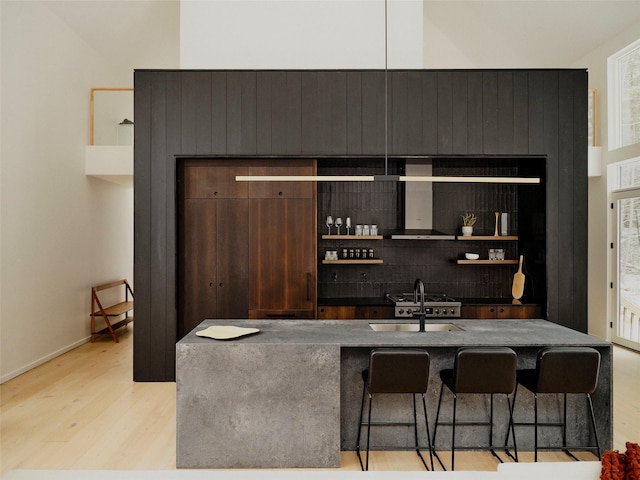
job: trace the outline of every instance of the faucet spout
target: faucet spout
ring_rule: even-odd
[[[417,278],[414,284],[414,304],[420,302],[419,312],[414,312],[414,316],[419,316],[419,332],[425,332],[425,316],[426,316],[424,304],[425,296],[424,288],[424,284],[421,279]]]

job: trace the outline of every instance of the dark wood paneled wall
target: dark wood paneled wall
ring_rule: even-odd
[[[385,153],[385,75],[383,71],[163,71],[141,70],[135,72],[134,273],[136,296],[136,333],[134,341],[134,381],[171,381],[175,377],[176,308],[176,218],[175,155],[270,156],[324,156],[381,155]],[[587,104],[587,74],[586,70],[556,70],[390,71],[388,75],[388,153],[396,155],[539,155],[547,158],[547,253],[548,319],[583,332],[587,329],[586,299],[587,251]]]

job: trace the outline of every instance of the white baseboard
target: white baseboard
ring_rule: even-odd
[[[88,336],[84,338],[44,356],[28,364],[0,377],[0,385],[20,375],[57,357],[82,345],[90,341],[91,337]]]

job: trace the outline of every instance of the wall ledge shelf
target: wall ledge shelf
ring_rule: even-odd
[[[495,266],[502,265],[518,265],[518,260],[486,260],[457,260],[457,264],[462,265],[497,265]]]
[[[85,157],[85,175],[99,178],[103,180],[125,186],[133,186],[133,145],[90,145],[86,146]]]
[[[517,241],[519,236],[493,236],[495,235],[487,236],[479,236],[473,235],[475,236],[457,236],[457,240],[466,241]]]
[[[349,259],[347,260],[322,260],[322,264],[344,265],[351,264],[351,265],[360,264],[382,264],[383,260],[382,259],[354,260]]]

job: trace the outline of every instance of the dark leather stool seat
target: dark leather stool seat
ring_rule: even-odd
[[[587,347],[550,347],[542,349],[538,354],[535,369],[519,370],[517,374],[517,382],[534,394],[534,423],[518,423],[517,425],[534,426],[534,461],[538,460],[538,450],[542,449],[551,450],[562,450],[577,461],[577,459],[568,449],[595,450],[600,460],[601,456],[596,427],[591,396],[597,387],[600,365],[600,354],[597,350]],[[587,397],[596,446],[578,446],[568,447],[566,430],[567,412],[567,394],[583,394]],[[552,422],[542,423],[538,422],[538,394],[563,394],[563,422]],[[553,447],[539,447],[538,442],[538,430],[539,426],[551,426],[562,427],[563,448]]]
[[[437,429],[439,425],[451,425],[452,429],[451,450],[451,470],[455,469],[455,440],[456,426],[489,425],[489,448],[492,454],[502,463],[502,459],[496,454],[493,439],[493,394],[502,394],[506,396],[509,413],[509,419],[508,428],[513,430],[512,413],[512,404],[509,397],[514,392],[516,385],[517,354],[509,347],[479,347],[477,348],[462,348],[457,351],[453,369],[445,369],[440,371],[440,377],[442,381],[432,443],[435,455],[443,469],[447,469],[435,450]],[[475,422],[456,422],[456,416],[457,398],[459,394],[490,394],[490,416],[489,421]],[[439,420],[444,388],[445,386],[453,393],[453,416],[451,422],[440,422]],[[506,453],[517,461],[517,450],[514,439],[514,456],[505,448]],[[484,447],[465,447],[465,449],[476,449]]]
[[[363,385],[362,401],[359,420],[356,450],[362,470],[368,470],[369,462],[370,432],[372,426],[397,425],[414,425],[415,449],[427,470],[429,469],[419,449],[416,406],[416,394],[421,394],[426,428],[426,434],[430,457],[431,470],[433,470],[433,461],[426,406],[425,395],[427,390],[430,364],[430,358],[427,351],[413,349],[390,348],[386,349],[376,349],[371,352],[369,362],[369,369],[362,371]],[[371,422],[371,417],[374,394],[412,394],[413,404],[413,422],[409,423],[387,422]],[[366,465],[363,464],[360,452],[360,444],[361,430],[363,425],[367,425]],[[367,423],[363,424],[363,415],[365,404],[365,397],[368,392],[369,403]]]

